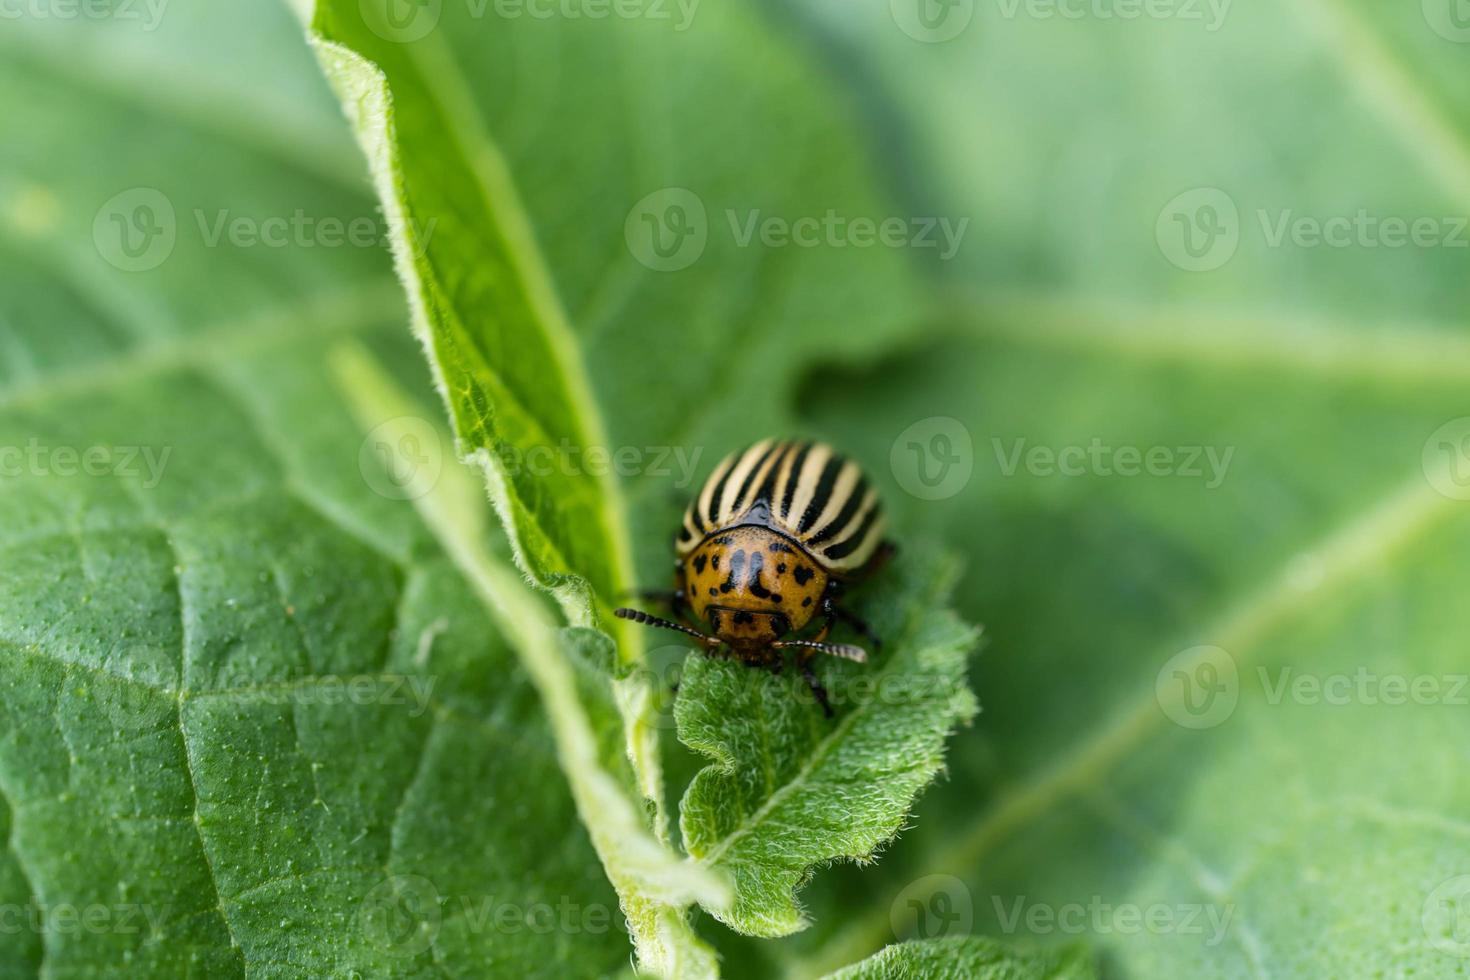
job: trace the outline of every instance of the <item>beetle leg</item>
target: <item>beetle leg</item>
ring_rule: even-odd
[[[830,704],[827,691],[818,678],[812,668],[811,661],[814,656],[814,652],[800,651],[797,656],[797,664],[803,678],[806,682],[827,718],[832,718],[834,714]]]
[[[874,650],[882,650],[882,640],[865,620],[842,608],[830,596],[824,599],[822,610],[828,618],[824,631],[829,629],[834,619],[840,619],[870,642]]]

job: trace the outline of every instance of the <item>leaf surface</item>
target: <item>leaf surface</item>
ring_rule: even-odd
[[[333,385],[325,351],[351,334],[396,367],[425,419],[437,412],[417,351],[404,339],[402,296],[376,239],[367,247],[254,246],[203,237],[222,209],[232,219],[378,220],[359,175],[270,140],[278,102],[223,101],[199,118],[179,88],[138,82],[229,52],[294,51],[291,115],[331,121],[337,112],[289,16],[268,6],[173,18],[141,49],[128,24],[8,22],[0,75],[15,103],[3,120],[7,157],[0,179],[0,445],[36,449],[0,478],[0,898],[23,922],[0,946],[4,976],[617,975],[627,967],[628,941],[617,904],[566,789],[537,693],[472,590],[405,501]],[[110,238],[111,197],[142,186],[170,204],[177,238],[154,267],[124,272],[120,239]],[[88,55],[42,41],[60,31]]]
[[[681,828],[687,849],[708,866],[727,872],[735,881],[737,898],[732,909],[714,914],[743,934],[782,937],[807,925],[793,895],[817,866],[842,858],[871,862],[877,849],[899,830],[916,796],[939,772],[946,737],[976,713],[976,703],[965,682],[967,655],[974,645],[974,631],[933,605],[946,594],[954,565],[929,557],[903,558],[882,580],[887,591],[873,623],[893,651],[866,665],[820,665],[837,717],[824,720],[804,681],[789,669],[783,677],[693,652],[682,676],[676,713],[681,741],[714,761],[695,776],[681,803]]]
[[[1079,947],[1043,952],[1016,951],[988,937],[956,937],[946,939],[916,940],[887,947],[868,959],[829,975],[830,980],[919,980],[939,976],[967,977],[971,980],[1092,980],[1097,976],[1086,953]]]
[[[811,5],[821,36],[860,61],[866,95],[886,104],[914,208],[973,220],[958,258],[933,270],[952,307],[946,341],[812,388],[813,420],[869,456],[888,452],[910,424],[942,416],[968,436],[970,478],[944,500],[897,496],[906,525],[943,527],[970,561],[957,593],[962,614],[986,622],[988,646],[975,671],[987,710],[953,749],[951,778],[923,800],[915,827],[862,879],[841,871],[811,889],[815,929],[785,950],[784,967],[805,976],[854,961],[916,927],[894,908],[919,890],[973,910],[952,928],[1047,942],[1075,934],[1043,916],[1067,909],[1169,909],[1169,927],[1135,932],[1109,913],[1084,925],[1119,975],[1261,976],[1456,972],[1464,963],[1450,920],[1470,857],[1460,819],[1470,801],[1452,773],[1467,729],[1451,691],[1462,671],[1443,639],[1455,632],[1467,532],[1452,422],[1466,415],[1465,249],[1448,244],[1389,246],[1384,221],[1425,219],[1445,234],[1468,206],[1465,87],[1450,76],[1464,49],[1444,36],[1435,3],[1391,9],[1344,1],[1230,9],[1218,31],[1183,17],[1067,20],[977,4],[964,32],[942,44],[919,43],[896,27],[889,3],[853,7]],[[1236,250],[1209,269],[1181,269],[1184,224],[1203,246],[1204,199],[1170,203],[1199,188],[1223,191],[1238,213]],[[1341,246],[1274,238],[1281,221],[1338,227]],[[1152,449],[1165,454],[1162,475],[1142,468]],[[1422,697],[1383,694],[1419,682]],[[860,396],[881,382],[893,398]]]

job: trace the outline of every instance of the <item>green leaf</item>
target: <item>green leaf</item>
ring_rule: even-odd
[[[333,171],[349,139],[279,140],[301,118],[320,128],[338,113],[289,16],[268,6],[173,13],[142,49],[128,23],[9,21],[0,55],[0,82],[15,102],[0,124],[8,154],[0,175],[0,426],[0,831],[0,908],[7,910],[0,973],[7,976],[615,976],[626,970],[629,945],[617,904],[556,765],[557,750],[535,687],[475,593],[408,504],[333,386],[326,351],[349,333],[394,367],[425,419],[437,414],[419,354],[406,339],[400,289],[380,248],[208,243],[196,218],[291,219],[378,220],[357,170]],[[125,272],[108,216],[148,217],[107,203],[122,190],[148,188],[171,205],[177,239],[156,267]],[[176,72],[208,71],[231,96],[199,108]],[[425,467],[441,464],[448,441],[427,423]]]
[[[904,557],[880,579],[885,594],[872,604],[872,623],[887,640],[888,651],[869,665],[832,664],[821,670],[838,716],[825,723],[801,677],[771,675],[734,662],[692,653],[681,678],[676,713],[679,738],[714,761],[691,782],[680,808],[684,845],[706,865],[729,873],[736,884],[736,901],[729,910],[713,909],[715,916],[740,933],[780,937],[806,927],[793,893],[815,867],[843,857],[866,863],[900,829],[916,796],[940,770],[945,739],[976,712],[975,700],[965,683],[967,655],[975,643],[975,633],[947,612],[936,611],[954,576],[953,562]]]
[[[788,394],[805,362],[840,339],[849,352],[875,348],[912,316],[911,275],[892,251],[752,248],[737,233],[735,217],[773,212],[786,222],[840,208],[850,217],[882,214],[844,110],[821,79],[746,9],[711,10],[688,35],[674,36],[617,18],[593,25],[570,17],[546,24],[474,17],[448,8],[398,32],[360,4],[323,1],[307,11],[313,42],[363,145],[392,226],[395,251],[421,336],[450,409],[462,455],[482,468],[523,570],[559,596],[574,625],[607,627],[617,636],[623,668],[638,664],[639,634],[605,616],[628,580],[631,559],[614,478],[579,462],[589,449],[611,450],[588,386],[600,390],[616,431],[643,453],[691,448],[680,487],[684,495],[709,439],[744,438],[789,419]],[[810,849],[865,856],[896,829],[916,790],[933,774],[943,734],[953,722],[939,707],[921,756],[890,802],[845,841]],[[635,670],[617,682],[638,788],[659,807],[663,794],[647,672]],[[699,210],[702,242],[692,267],[665,269],[634,235],[648,201]],[[522,49],[541,53],[550,41],[575,83],[537,72],[513,76],[517,102],[505,102],[506,81],[486,67],[509,63]],[[518,140],[517,124],[527,112],[576,123],[581,150],[571,157],[533,135]],[[751,903],[775,902],[767,929],[796,928],[788,886],[744,898],[739,917],[748,917]],[[676,521],[668,498],[641,501],[657,556]],[[645,963],[657,969],[670,952],[651,918],[633,925]],[[702,145],[665,161],[657,132],[696,126]],[[627,902],[632,892],[614,870],[613,836],[592,833]],[[528,464],[549,448],[564,464],[549,475]],[[619,119],[628,104],[650,119],[631,131]],[[602,808],[583,805],[583,818],[595,827]],[[549,159],[559,166],[549,194],[544,174]],[[625,157],[637,165],[609,172],[609,161]],[[705,907],[727,914],[707,893]]]
[[[918,940],[890,946],[864,961],[829,975],[830,980],[918,980],[938,976],[966,977],[972,980],[1094,980],[1096,973],[1086,952],[1080,946],[1054,951],[1028,952],[1013,949],[986,937],[954,937],[944,939]]]
[[[551,616],[519,575],[484,546],[483,497],[468,470],[451,464],[428,485],[415,487],[414,500],[427,525],[476,591],[514,647],[541,697],[557,743],[557,753],[582,819],[623,904],[643,964],[665,976],[692,976],[716,972],[712,955],[688,932],[679,910],[696,900],[717,906],[729,901],[722,880],[684,861],[652,837],[628,790],[633,778],[626,770],[620,724],[606,666],[581,657],[558,634]],[[342,348],[335,357],[338,372],[364,430],[379,432],[391,445],[413,436],[413,407],[360,349]]]
[[[951,890],[969,900],[975,932],[1052,941],[1085,932],[1119,976],[1450,975],[1464,968],[1451,919],[1470,860],[1462,818],[1470,797],[1454,773],[1467,730],[1454,688],[1465,671],[1445,638],[1459,635],[1469,526],[1451,471],[1457,430],[1440,428],[1467,415],[1464,248],[1393,246],[1352,237],[1346,247],[1273,245],[1263,229],[1290,218],[1459,219],[1470,201],[1470,104],[1455,69],[1465,54],[1433,25],[1449,7],[1336,2],[1232,8],[1218,32],[1185,20],[1015,17],[981,3],[961,36],[930,46],[895,30],[889,3],[819,9],[821,34],[857,61],[867,97],[883,101],[899,128],[881,133],[920,208],[974,219],[959,258],[935,271],[952,304],[946,342],[812,386],[812,421],[867,455],[884,453],[915,420],[947,415],[969,435],[973,473],[960,491],[939,502],[897,497],[906,525],[943,528],[970,560],[958,594],[962,614],[985,621],[990,644],[975,673],[987,710],[951,751],[952,778],[925,797],[917,822],[871,874],[836,873],[809,893],[817,928],[772,957],[798,976],[839,967],[905,935],[896,899]],[[1158,241],[1172,199],[1191,188],[1220,188],[1239,209],[1238,249],[1215,269],[1185,270]],[[1079,474],[1013,454],[1094,445],[1170,452],[1166,475],[1125,475],[1083,457]],[[1113,914],[1157,907],[1171,926],[1134,932]],[[1179,451],[1233,454],[1219,482],[1202,453],[1190,474]],[[1417,680],[1428,696],[1382,696]],[[1069,930],[1048,915],[1084,910]]]

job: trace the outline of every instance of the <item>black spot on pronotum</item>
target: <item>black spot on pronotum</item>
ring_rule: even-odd
[[[750,566],[746,581],[747,586],[752,594],[759,598],[768,598],[773,594],[760,582],[760,574],[764,566],[764,555],[758,551],[751,554]]]
[[[778,575],[784,574],[787,570],[787,565],[784,563],[779,563],[776,570]]]
[[[693,564],[696,573],[702,574],[707,563],[708,555],[701,554],[695,557]]]
[[[712,570],[718,571],[720,566],[720,555],[716,552],[711,559],[710,566]]]
[[[718,594],[718,590],[713,586],[709,587],[708,592],[710,596],[715,596]]]
[[[793,573],[794,577],[798,585],[804,586],[813,576],[814,572],[810,567],[803,565],[798,565]]]
[[[743,611],[737,611],[734,616],[734,622],[738,625],[744,625],[754,622],[754,617],[752,613]]]
[[[802,606],[807,607],[812,604],[812,597],[808,596],[803,599]]]
[[[740,576],[746,562],[746,552],[742,549],[738,549],[730,556],[729,569],[729,574],[725,582],[720,585],[721,592],[730,592],[740,585]]]

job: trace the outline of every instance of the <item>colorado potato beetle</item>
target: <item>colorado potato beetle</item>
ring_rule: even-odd
[[[879,565],[894,549],[883,540],[884,517],[877,493],[859,467],[823,443],[767,439],[725,457],[687,507],[675,541],[675,588],[672,592],[644,591],[642,597],[668,602],[678,622],[624,607],[615,610],[618,617],[691,635],[712,655],[726,649],[745,664],[781,673],[783,650],[793,649],[798,669],[829,718],[832,713],[827,694],[810,666],[817,653],[863,662],[868,656],[861,646],[826,641],[836,621],[842,620],[878,647],[882,644],[862,620],[838,606],[838,599],[848,582]],[[796,636],[819,616],[823,619],[815,634],[807,638]]]

